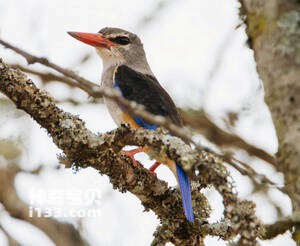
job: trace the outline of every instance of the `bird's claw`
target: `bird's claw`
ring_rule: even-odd
[[[155,172],[156,168],[162,163],[156,161],[149,169],[149,170],[153,175],[157,176]]]
[[[122,150],[122,153],[129,157],[132,161],[133,166],[136,167],[138,166],[138,162],[135,160],[134,155],[138,153],[147,151],[148,149],[148,147],[139,147],[141,148],[137,148],[132,150]]]

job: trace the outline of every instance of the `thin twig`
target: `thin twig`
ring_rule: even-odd
[[[25,58],[29,64],[38,63],[51,68],[76,81],[77,83],[73,84],[86,92],[93,97],[98,98],[104,96],[121,104],[129,114],[138,116],[142,117],[146,121],[151,124],[158,125],[167,129],[174,135],[179,137],[185,141],[194,144],[198,148],[206,151],[218,156],[223,160],[230,164],[234,167],[236,165],[232,159],[231,160],[227,157],[202,146],[199,142],[194,140],[193,137],[196,133],[189,128],[185,127],[180,127],[174,124],[168,119],[164,117],[155,115],[150,113],[146,111],[143,105],[138,104],[134,101],[130,101],[121,96],[120,92],[116,90],[104,86],[100,86],[78,75],[74,72],[70,70],[64,68],[54,63],[43,57],[38,57],[31,54],[0,39],[0,43],[7,48],[11,49]],[[250,172],[247,172],[247,175],[252,175]],[[255,173],[254,175],[260,176],[259,174]]]
[[[164,117],[158,116],[145,111],[144,106],[132,101],[127,100],[121,96],[119,92],[113,89],[106,87],[102,86],[100,87],[96,84],[78,75],[74,72],[70,70],[64,68],[54,63],[43,57],[39,57],[32,55],[27,52],[4,41],[0,38],[0,43],[7,48],[11,49],[25,58],[29,64],[38,63],[51,68],[63,74],[64,75],[77,81],[79,83],[76,86],[87,92],[90,95],[97,98],[104,96],[117,102],[122,104],[123,106],[128,112],[130,114],[136,115],[141,117],[151,124],[159,125],[169,130],[173,134],[200,147],[198,143],[192,139],[193,134],[191,130],[185,127],[180,127],[174,124],[169,120]]]
[[[47,72],[42,72],[26,67],[22,66],[18,64],[11,64],[10,66],[14,68],[19,69],[24,72],[32,74],[38,76],[42,79],[42,82],[46,84],[47,83],[51,81],[58,81],[68,85],[71,87],[75,87],[78,88],[78,82],[75,81],[64,76],[60,76],[53,73]]]
[[[2,224],[0,222],[0,230],[3,232],[7,239],[8,243],[9,246],[21,246],[21,244],[11,235],[10,234]]]
[[[266,240],[267,239],[271,239],[281,234],[282,234],[288,230],[293,228],[295,226],[300,226],[300,213],[298,212],[296,212],[291,215],[281,219],[272,224],[265,225],[263,228],[263,230],[261,233],[261,238]]]
[[[248,143],[240,137],[235,134],[231,132],[226,131],[218,127],[215,123],[210,120],[208,116],[204,110],[195,110],[190,109],[186,110],[182,110],[180,111],[183,118],[184,123],[190,126],[194,130],[198,132],[211,142],[215,143],[220,149],[224,148],[225,149],[233,146],[245,150],[250,155],[255,156],[275,166],[276,164],[276,160],[274,156],[259,148],[253,145]]]
[[[50,62],[47,58],[34,56],[27,52],[17,47],[12,45],[5,41],[1,39],[0,40],[0,44],[12,50],[21,55],[27,60],[28,64],[40,63],[41,64],[51,68],[63,74],[68,77],[80,82],[83,85],[87,87],[91,87],[97,86],[96,84],[78,75],[72,71],[64,68],[54,63]]]

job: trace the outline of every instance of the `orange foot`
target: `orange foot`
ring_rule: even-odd
[[[157,176],[156,175],[155,171],[156,169],[161,163],[156,161],[149,169],[149,171],[153,173],[153,175]]]
[[[127,150],[122,150],[122,153],[128,156],[132,161],[133,166],[136,167],[138,164],[134,157],[135,154],[142,152],[146,152],[148,149],[148,147],[146,146],[144,147],[142,147],[131,150],[125,151]]]

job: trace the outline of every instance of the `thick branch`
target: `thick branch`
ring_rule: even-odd
[[[279,0],[266,1],[252,0],[240,0],[242,5],[241,14],[245,19],[250,46],[254,51],[258,72],[264,84],[265,90],[265,99],[270,109],[271,113],[278,137],[279,145],[277,156],[277,169],[285,174],[285,187],[292,201],[294,212],[300,211],[300,167],[299,163],[300,157],[300,85],[299,81],[300,75],[300,1],[288,0],[283,1]],[[293,237],[300,243],[300,228],[298,228]]]
[[[53,99],[44,92],[39,90],[24,74],[17,70],[12,69],[0,61],[0,90],[5,94],[15,103],[17,107],[25,111],[33,117],[41,126],[45,128],[55,143],[66,154],[61,159],[66,166],[74,165],[80,167],[92,166],[103,174],[108,175],[113,186],[123,192],[129,191],[137,196],[142,202],[146,210],[152,209],[160,219],[163,227],[169,232],[168,240],[177,245],[197,245],[207,233],[213,233],[209,230],[202,229],[202,225],[206,224],[210,209],[205,197],[198,190],[210,184],[214,185],[224,198],[225,216],[232,224],[232,234],[227,234],[226,238],[239,234],[243,245],[253,245],[256,241],[259,223],[254,212],[254,205],[250,202],[245,201],[241,202],[232,190],[232,186],[228,180],[229,175],[222,163],[221,159],[214,155],[203,150],[193,150],[180,139],[166,134],[163,130],[151,131],[141,129],[133,130],[127,126],[123,126],[109,133],[96,135],[86,129],[83,122],[78,118],[57,108]],[[166,183],[159,180],[146,169],[140,166],[134,168],[128,158],[119,153],[124,145],[150,146],[153,151],[153,155],[164,155],[180,164],[187,170],[198,170],[202,176],[193,177],[196,181],[193,196],[196,221],[193,225],[186,221],[182,208],[181,201],[178,191],[168,189]],[[224,237],[225,233],[219,236]]]
[[[85,167],[90,166],[109,176],[113,186],[123,192],[127,190],[136,195],[142,202],[146,209],[152,209],[162,221],[165,221],[172,230],[174,238],[179,238],[180,242],[192,234],[197,232],[188,230],[191,226],[185,219],[181,203],[181,199],[178,192],[168,188],[165,182],[159,180],[151,173],[146,169],[141,166],[135,168],[131,165],[131,161],[119,152],[124,145],[148,145],[152,147],[154,151],[166,153],[173,159],[183,164],[190,165],[198,159],[197,152],[193,151],[178,138],[166,135],[162,132],[154,134],[153,131],[148,131],[140,129],[135,131],[126,127],[122,127],[110,133],[103,135],[96,135],[86,129],[83,122],[76,117],[63,111],[55,106],[54,100],[45,93],[37,89],[31,81],[27,79],[25,75],[18,71],[10,68],[2,62],[0,64],[0,91],[4,92],[16,105],[18,108],[22,109],[32,116],[40,125],[46,129],[56,145],[62,150],[66,156],[63,160],[66,164],[73,163],[79,167]],[[208,206],[205,198],[199,192],[193,196],[199,202],[199,211],[194,211],[201,218],[207,218],[208,214],[207,210]],[[203,157],[208,154],[203,153]]]
[[[287,187],[292,198],[295,210],[300,210],[300,188],[299,184],[300,170],[298,163],[300,158],[300,132],[299,128],[300,102],[300,86],[299,82],[300,74],[300,64],[299,60],[300,54],[300,29],[299,25],[300,11],[300,4],[293,0],[283,1],[267,1],[262,5],[260,1],[254,0],[244,0],[242,10],[246,17],[247,30],[250,40],[251,47],[254,49],[259,73],[264,83],[266,91],[265,99],[270,109],[277,133],[279,142],[278,161],[277,168],[285,174]]]

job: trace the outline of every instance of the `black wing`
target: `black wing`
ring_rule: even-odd
[[[156,115],[160,115],[169,118],[175,124],[180,126],[182,125],[182,121],[180,116],[173,101],[169,95],[165,90],[159,83],[156,78],[150,75],[143,74],[132,69],[127,66],[123,65],[118,67],[115,76],[115,82],[116,86],[120,88],[122,94],[126,99],[134,101],[145,106],[146,110],[151,113]]]

